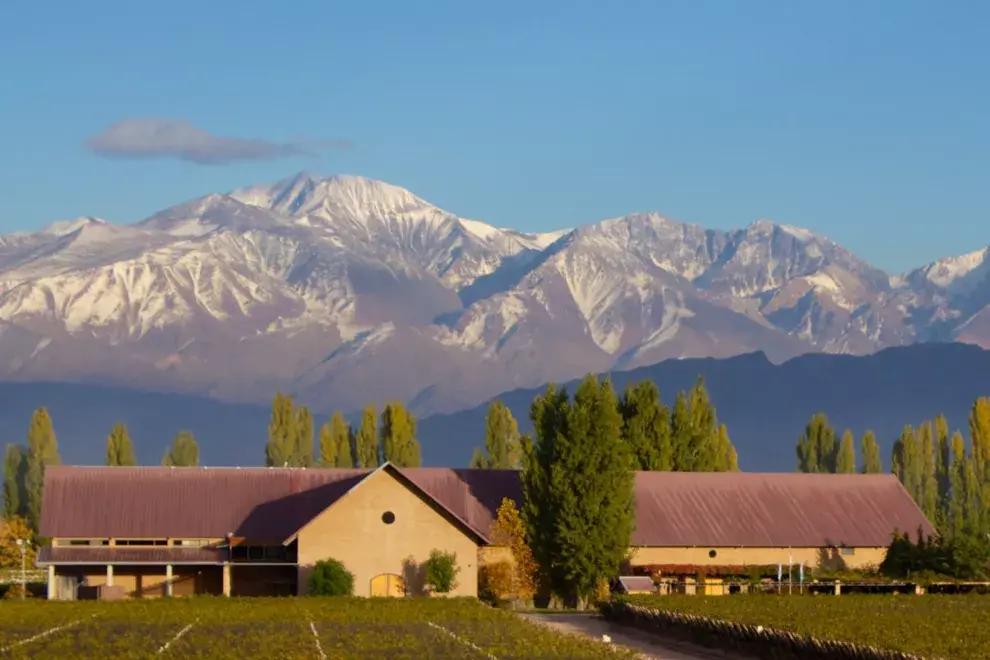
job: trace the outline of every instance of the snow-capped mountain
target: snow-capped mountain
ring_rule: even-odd
[[[826,238],[795,227],[760,220],[743,229],[722,232],[644,212],[547,234],[529,234],[456,216],[395,185],[354,176],[319,177],[304,173],[273,184],[248,187],[179,204],[131,226],[88,217],[54,223],[38,232],[0,235],[0,378],[84,381],[204,394],[227,400],[265,402],[280,388],[322,409],[356,409],[366,402],[402,397],[422,413],[467,407],[507,389],[573,378],[589,371],[630,368],[670,358],[731,355],[763,349],[775,361],[811,351],[859,354],[919,341],[954,340],[990,345],[990,248],[933,263],[893,279]]]

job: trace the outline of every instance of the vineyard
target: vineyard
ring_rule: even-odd
[[[932,658],[955,660],[987,659],[990,647],[990,596],[867,596],[849,595],[839,597],[784,597],[762,596],[720,597],[676,596],[632,596],[627,599],[635,605],[662,610],[668,610],[797,633],[823,639],[855,643]]]
[[[608,649],[601,643],[557,634],[504,611],[492,609],[468,599],[255,599],[198,598],[120,602],[0,602],[0,656],[14,658],[90,659],[100,657],[124,660],[157,657],[195,658],[336,659],[404,659],[486,657],[503,659],[540,658],[596,659],[634,657]]]

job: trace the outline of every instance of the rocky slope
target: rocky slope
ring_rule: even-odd
[[[673,357],[724,357],[762,349],[775,362],[806,352],[867,354],[889,346],[954,339],[990,347],[990,248],[937,262],[892,278],[828,239],[794,227],[758,221],[741,230],[720,232],[650,214],[636,214],[570,230],[537,235],[502,229],[441,210],[402,188],[360,177],[299,175],[283,181],[209,196],[171,207],[135,225],[123,226],[92,218],[56,223],[38,232],[0,236],[0,378],[11,380],[61,380],[194,393],[237,402],[266,402],[276,389],[288,390],[320,409],[355,409],[365,402],[395,397],[411,401],[420,414],[469,407],[507,389],[572,378],[586,372],[633,368]]]

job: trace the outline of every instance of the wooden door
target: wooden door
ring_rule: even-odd
[[[403,578],[396,574],[382,574],[375,577],[371,580],[371,597],[403,597],[405,594],[405,587]]]

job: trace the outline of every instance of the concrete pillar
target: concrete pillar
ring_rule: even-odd
[[[834,590],[834,594],[838,596],[839,595],[841,595],[841,581],[837,580],[835,582]]]
[[[223,568],[223,595],[229,597],[231,594],[231,567],[230,563],[224,563]]]
[[[112,563],[107,565],[106,582],[106,586],[113,586],[114,582],[113,581],[114,576],[113,567]]]
[[[54,565],[49,565],[47,571],[48,575],[47,584],[47,597],[50,601],[56,598],[56,571]]]
[[[173,568],[171,564],[167,564],[166,567],[165,594],[166,597],[171,597],[173,594]]]

